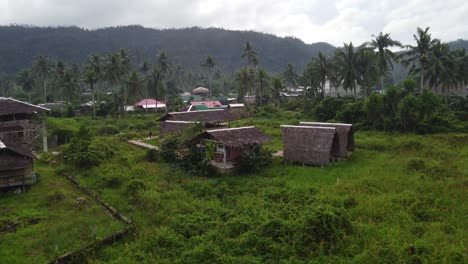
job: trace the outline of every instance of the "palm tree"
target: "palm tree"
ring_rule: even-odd
[[[379,75],[378,57],[379,55],[375,53],[372,49],[368,48],[361,48],[357,54],[356,63],[356,68],[358,73],[359,79],[358,77],[357,83],[361,86],[363,94],[367,96],[370,95],[370,88],[375,85],[378,81]]]
[[[340,69],[339,61],[337,57],[333,56],[330,61],[329,75],[330,87],[330,93],[333,86],[335,89],[335,94],[338,95],[338,89],[341,85],[343,80]]]
[[[322,95],[325,96],[325,86],[326,82],[330,75],[330,71],[331,65],[330,59],[325,56],[322,52],[318,52],[318,57],[314,58],[313,62],[311,62],[315,65],[313,72],[313,76],[314,78],[317,82],[321,91]]]
[[[247,59],[247,65],[250,66],[254,66],[255,62],[258,66],[258,61],[256,52],[253,49],[250,43],[250,42],[247,41],[245,44],[242,56],[240,57]]]
[[[67,70],[64,72],[63,83],[63,94],[67,103],[69,103],[73,97],[77,88],[77,82],[75,77],[72,71],[71,70]]]
[[[388,73],[390,69],[393,69],[393,65],[392,61],[396,60],[396,55],[392,52],[390,48],[395,47],[402,47],[402,44],[398,41],[396,41],[391,38],[389,33],[384,34],[381,32],[377,37],[373,35],[374,39],[369,43],[367,43],[372,49],[376,51],[377,57],[377,64],[379,79],[380,80],[379,85],[379,89],[383,89],[384,85],[384,78]]]
[[[85,75],[84,80],[85,83],[89,85],[91,91],[93,106],[93,116],[96,117],[96,111],[95,104],[96,104],[95,97],[95,84],[97,83],[98,79],[98,77],[94,69],[88,69],[88,70]]]
[[[99,89],[101,85],[102,87],[102,82],[104,73],[101,56],[97,55],[93,55],[88,59],[88,63],[87,68],[89,68],[93,70],[95,72],[97,79],[95,87],[94,87],[97,94],[97,100],[99,103]]]
[[[166,99],[167,93],[167,87],[166,78],[170,70],[170,63],[167,54],[163,51],[162,51],[158,54],[157,61],[157,65],[159,73],[159,82],[157,85],[161,87],[157,89],[161,90],[159,91],[164,91],[164,100],[167,104],[167,97]],[[167,111],[167,106],[166,108],[166,113]]]
[[[418,27],[417,30],[417,34],[413,35],[414,39],[418,45],[414,46],[406,46],[408,50],[405,55],[407,57],[406,62],[407,64],[411,63],[412,65],[410,72],[412,74],[419,74],[420,80],[420,92],[424,89],[425,78],[426,72],[425,72],[432,55],[432,47],[439,42],[437,39],[432,39],[431,34],[428,32],[430,28],[428,27],[424,30]]]
[[[209,88],[210,94],[210,98],[212,95],[212,75],[211,77],[212,73],[211,70],[215,67],[216,63],[213,57],[209,55],[202,63],[202,66],[207,68],[208,70]]]
[[[139,95],[144,96],[142,91],[143,85],[143,81],[141,76],[137,72],[133,70],[134,71],[131,71],[126,81],[127,81],[128,91],[128,96],[130,97],[134,97]]]
[[[35,72],[40,75],[43,81],[44,103],[48,102],[47,101],[47,79],[50,73],[50,66],[47,57],[41,55],[36,59],[35,66]]]
[[[170,62],[169,62],[167,54],[163,51],[162,51],[158,54],[157,59],[157,66],[159,69],[160,73],[164,76],[169,72]]]
[[[242,101],[243,97],[251,91],[253,86],[252,77],[253,72],[246,67],[242,67],[238,72],[237,71],[234,77],[234,80],[237,86],[238,94],[238,99]]]
[[[457,76],[458,70],[459,65],[457,59],[457,52],[451,52],[448,44],[439,42],[434,45],[431,52],[432,54],[428,61],[428,66],[425,71],[425,78],[430,87],[434,88],[437,93],[438,88],[442,88],[442,93],[449,89],[456,87],[459,83]]]
[[[297,82],[299,78],[299,76],[295,73],[294,68],[292,64],[287,64],[284,71],[282,75],[283,80],[285,81],[288,86],[290,85],[294,88],[296,88]]]
[[[120,60],[121,69],[124,75],[128,73],[130,73],[129,72],[131,68],[130,61],[130,57],[129,53],[127,49],[120,49],[118,53]]]
[[[272,90],[271,91],[273,99],[275,103],[275,105],[278,105],[280,101],[280,94],[284,87],[280,77],[273,77],[272,82],[272,87],[271,85]]]
[[[106,65],[105,63],[104,71],[104,75],[107,82],[112,86],[114,91],[115,91],[115,86],[119,85],[122,81],[125,73],[123,68],[122,67],[120,54],[116,53],[108,55]],[[121,90],[122,94],[121,93],[122,99],[123,97],[121,111],[125,114],[126,96],[125,85],[124,85]]]
[[[336,51],[336,55],[338,62],[340,66],[340,70],[343,81],[343,88],[347,91],[349,90],[354,91],[356,97],[356,84],[359,77],[356,67],[356,61],[357,55],[354,49],[352,42],[348,44],[344,44],[343,50],[339,49]]]
[[[263,69],[259,69],[256,75],[256,96],[260,99],[256,101],[259,102],[260,106],[263,105],[264,95],[265,95],[265,91],[269,90],[270,84],[270,78],[267,72]]]
[[[29,102],[31,102],[31,93],[34,87],[35,79],[34,80],[34,75],[32,71],[28,69],[29,70],[24,70],[20,72],[17,78],[17,83],[22,87],[24,91],[28,93],[29,97]]]
[[[161,77],[162,75],[158,67],[153,67],[153,68],[149,76],[146,84],[147,86],[147,90],[153,92],[155,96],[156,102],[156,109],[157,111],[158,101],[159,99],[164,97],[167,94],[166,89],[165,83],[163,81]]]
[[[150,66],[147,60],[145,59],[142,64],[140,68],[140,70],[143,75],[143,81],[146,82],[148,81],[148,71],[150,70]],[[149,97],[148,92],[149,92],[147,88],[146,91],[145,100],[146,106],[145,110],[147,114],[148,110],[148,106],[147,108],[148,100],[147,100]]]

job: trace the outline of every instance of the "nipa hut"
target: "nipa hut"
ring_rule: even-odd
[[[168,120],[160,123],[161,134],[164,135],[175,133],[179,133],[183,131],[185,129],[197,123],[199,123],[195,121],[176,121]]]
[[[338,136],[339,148],[337,156],[340,157],[344,157],[348,156],[348,153],[354,151],[354,132],[352,124],[336,123],[313,122],[300,122],[300,126],[304,126],[327,127],[331,127],[335,128]]]
[[[225,129],[209,130],[205,132],[201,135],[201,138],[215,143],[215,154],[213,158],[213,162],[222,163],[228,165],[240,157],[243,148],[252,145],[261,145],[271,140],[270,138],[261,131],[252,126],[248,127],[230,128]]]
[[[26,149],[21,145],[17,143],[8,142],[0,141],[0,188],[17,187],[22,187],[26,185],[30,185],[34,183],[33,161],[35,157],[30,151]]]
[[[327,165],[338,153],[338,140],[335,128],[327,127],[297,126],[282,125],[281,129],[284,145],[283,156],[285,160],[311,165]]]

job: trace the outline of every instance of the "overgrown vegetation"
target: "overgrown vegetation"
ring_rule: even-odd
[[[87,256],[88,261],[98,263],[197,263],[201,262],[224,263],[279,263],[283,262],[308,263],[312,259],[317,262],[343,262],[366,263],[392,262],[439,263],[462,263],[466,261],[465,247],[467,230],[464,183],[467,174],[468,138],[466,134],[442,134],[424,135],[358,131],[356,135],[356,151],[347,159],[323,168],[307,167],[284,163],[275,157],[268,167],[253,173],[222,177],[216,176],[206,177],[202,172],[194,170],[190,173],[181,165],[176,166],[163,160],[163,150],[157,154],[156,162],[147,161],[155,155],[121,142],[118,135],[102,135],[117,151],[105,161],[88,168],[71,169],[81,183],[95,190],[107,201],[133,219],[138,231],[135,237],[102,249],[94,255]],[[280,124],[295,124],[305,118],[301,113],[280,111],[274,112],[259,107],[255,117],[235,122],[233,126],[254,125],[273,138],[267,147],[277,150],[282,149],[281,135],[278,131]],[[110,121],[76,118],[76,132],[82,124],[87,124],[91,131],[98,131],[108,123],[127,124],[119,133],[131,133],[135,123],[148,124],[142,130],[153,128],[148,120],[154,116],[138,116]],[[171,146],[180,147],[184,140],[169,140]],[[50,201],[57,200],[53,194]]]

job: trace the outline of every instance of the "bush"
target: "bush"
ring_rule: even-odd
[[[271,151],[258,145],[251,145],[243,148],[240,156],[235,162],[234,160],[234,165],[236,169],[239,173],[250,173],[257,172],[271,164],[273,160]]]
[[[148,149],[146,152],[145,159],[146,161],[151,162],[155,162],[159,161],[160,157],[160,154],[158,150],[154,149]]]
[[[145,182],[141,180],[135,180],[128,181],[124,188],[125,193],[130,196],[132,197],[136,197],[139,191],[143,191],[148,189],[148,188]]]
[[[119,129],[117,127],[110,125],[106,125],[102,127],[99,127],[96,133],[100,135],[115,135],[119,133]]]

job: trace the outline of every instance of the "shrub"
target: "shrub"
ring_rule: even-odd
[[[145,181],[135,179],[130,181],[125,185],[124,190],[126,194],[132,197],[136,197],[139,191],[143,190],[147,190],[148,188],[145,182]]]
[[[413,158],[409,160],[407,164],[407,168],[410,170],[418,171],[422,171],[426,169],[426,166],[424,160],[416,158]]]
[[[115,135],[119,133],[119,129],[116,127],[112,125],[104,125],[106,126],[99,127],[96,133],[100,135]]]
[[[312,248],[318,249],[319,246],[323,246],[325,250],[332,248],[338,242],[342,240],[345,235],[352,232],[352,227],[351,222],[345,210],[330,206],[324,205],[319,205],[306,212],[302,220],[301,230],[302,232],[302,238],[305,248],[311,247]]]
[[[234,162],[235,167],[239,173],[248,173],[257,172],[271,164],[273,160],[271,151],[258,145],[249,145],[251,146],[244,147],[239,158]]]
[[[146,161],[151,162],[155,162],[159,161],[160,157],[160,154],[158,150],[154,149],[148,149],[146,152],[145,159]]]

